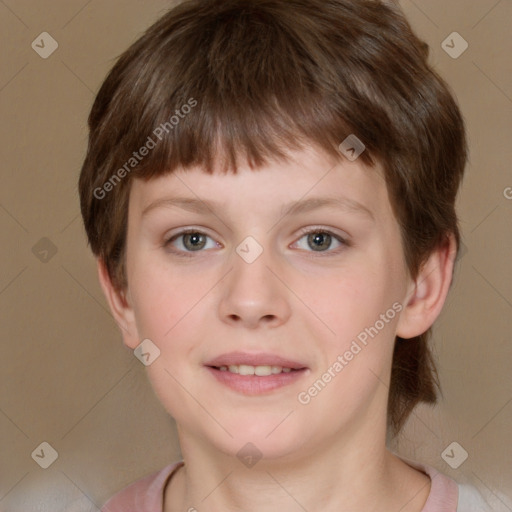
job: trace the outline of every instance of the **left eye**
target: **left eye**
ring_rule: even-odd
[[[307,246],[311,249],[316,252],[327,252],[328,249],[332,249],[333,242],[338,244],[336,248],[341,246],[346,243],[343,239],[334,234],[327,231],[317,230],[305,233],[299,240],[299,241],[295,243],[299,246],[301,241],[305,239]],[[309,250],[303,246],[298,248]]]

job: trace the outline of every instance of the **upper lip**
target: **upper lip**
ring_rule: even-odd
[[[205,363],[206,366],[215,367],[235,365],[266,366],[277,366],[294,369],[303,369],[307,366],[299,362],[269,353],[251,353],[235,351],[223,354],[216,357]]]

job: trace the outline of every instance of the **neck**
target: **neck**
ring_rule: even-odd
[[[430,478],[404,463],[385,448],[385,428],[380,430],[380,435],[376,435],[375,425],[370,424],[367,431],[355,430],[351,436],[326,438],[321,445],[305,446],[294,453],[274,458],[263,457],[251,467],[245,465],[238,457],[215,450],[202,439],[187,435],[178,428],[183,456],[185,464],[173,478],[166,494],[165,512],[171,512],[196,509],[205,512],[223,510],[227,511],[262,512],[272,511],[289,512],[300,510],[321,510],[328,512],[363,510],[370,512],[395,509],[404,512],[421,512],[430,490]]]

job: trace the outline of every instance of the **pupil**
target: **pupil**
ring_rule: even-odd
[[[316,251],[330,247],[331,237],[328,233],[315,233],[309,235],[308,240],[312,249]]]
[[[205,244],[204,240],[202,235],[198,233],[193,233],[191,234],[186,234],[185,237],[185,245],[188,249],[195,250],[202,248]],[[189,241],[189,243],[186,242]]]

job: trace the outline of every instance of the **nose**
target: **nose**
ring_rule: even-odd
[[[280,273],[267,255],[267,250],[263,252],[255,261],[248,263],[235,252],[233,256],[233,266],[232,270],[223,281],[224,285],[219,304],[219,314],[222,321],[235,326],[242,326],[249,329],[255,329],[259,327],[276,327],[286,322],[291,314],[289,299],[285,285],[276,276]]]

